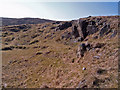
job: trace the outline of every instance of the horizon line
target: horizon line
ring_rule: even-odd
[[[69,21],[76,20],[82,18],[86,18],[92,16],[90,17],[97,17],[102,16],[100,17],[105,16],[120,16],[118,15],[92,15],[94,16],[91,15],[87,15],[89,16],[85,16],[77,18],[76,18],[65,20],[59,20],[55,19],[57,20],[45,18],[35,17],[0,17],[1,18],[7,18],[18,19],[29,18],[42,19],[54,21]]]

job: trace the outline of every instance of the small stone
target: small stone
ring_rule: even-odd
[[[102,69],[98,69],[97,72],[97,74],[101,74],[99,75],[106,73],[106,70]]]
[[[98,39],[98,36],[94,36],[93,39]]]
[[[76,60],[72,59],[72,63],[74,63],[74,61]]]
[[[102,43],[94,43],[93,46],[93,48],[101,48],[106,44]]]
[[[41,52],[37,52],[36,55],[41,55],[43,53]]]
[[[101,57],[97,56],[93,56],[93,58],[95,58],[99,59]]]
[[[46,85],[45,85],[41,88],[50,88]]]
[[[95,86],[99,86],[99,79],[95,78],[94,82],[93,80],[93,85]]]
[[[81,88],[87,88],[87,85],[85,85]]]
[[[86,70],[85,66],[84,68],[83,66],[82,70]]]
[[[7,86],[6,82],[4,85],[5,89]]]
[[[96,49],[97,54],[100,50],[98,49]]]

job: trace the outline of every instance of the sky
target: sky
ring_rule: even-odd
[[[117,0],[111,0],[111,2],[87,2],[87,0],[85,0],[86,2],[55,2],[56,1],[50,2],[41,2],[37,0],[20,0],[8,0],[10,1],[5,0],[0,3],[0,10],[2,13],[1,12],[0,17],[4,17],[17,18],[23,18],[27,17],[36,18],[41,18],[55,20],[65,21],[72,20],[84,17],[93,16],[103,16],[118,15],[118,4]],[[103,0],[106,1],[108,0]],[[112,2],[115,1],[117,2]],[[92,0],[94,1],[96,0]]]

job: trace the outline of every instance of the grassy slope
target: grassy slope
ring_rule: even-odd
[[[117,86],[117,71],[118,73],[117,66],[118,61],[117,54],[118,47],[117,40],[117,36],[111,39],[105,37],[95,40],[91,37],[96,36],[94,35],[89,36],[89,42],[94,43],[101,42],[105,43],[105,46],[99,49],[99,52],[96,52],[96,49],[94,50],[91,49],[90,51],[85,53],[85,55],[82,59],[78,59],[76,56],[76,52],[77,48],[80,43],[71,43],[65,44],[63,43],[68,41],[66,40],[59,40],[60,37],[65,30],[55,32],[50,28],[54,26],[50,23],[47,23],[43,24],[31,25],[32,28],[28,30],[25,32],[21,31],[17,33],[13,33],[13,35],[9,35],[5,37],[3,37],[3,44],[6,37],[15,37],[15,40],[8,42],[7,41],[8,45],[3,45],[3,47],[10,46],[10,45],[15,46],[18,42],[21,46],[25,46],[29,48],[27,49],[15,49],[8,51],[2,51],[3,57],[3,86],[6,82],[7,83],[7,87],[18,87],[37,88],[44,87],[42,86],[46,85],[49,87],[54,87],[58,88],[65,87],[73,88],[78,86],[79,82],[85,79],[87,81],[83,84],[87,84],[89,88],[90,87],[99,87],[106,88],[104,87],[116,88]],[[99,79],[104,81],[105,82],[100,82],[100,85],[94,86],[92,84],[93,80],[94,82],[95,77]],[[96,73],[99,68],[106,69],[107,73],[100,75]],[[53,33],[55,34],[51,35],[55,37],[51,40],[51,36],[45,39],[45,36],[50,35]],[[99,59],[95,59],[92,57],[97,55],[101,55]],[[45,25],[49,25],[47,28],[43,29],[38,29]],[[38,40],[39,42],[29,45],[29,43],[35,41],[33,40]],[[33,38],[30,37],[36,34],[40,34],[40,36]],[[23,35],[28,35],[29,32],[29,37],[20,37]],[[82,69],[84,66],[86,69],[84,72]],[[41,54],[37,55],[35,54],[39,52],[41,52]],[[71,31],[71,27],[66,30]],[[16,40],[19,36],[20,40]],[[74,60],[74,63],[71,62]],[[110,36],[111,32],[110,34],[107,36]],[[9,31],[6,32],[10,33]],[[21,45],[24,44],[26,45]],[[9,62],[11,61],[12,63]]]

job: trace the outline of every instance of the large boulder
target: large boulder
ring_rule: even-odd
[[[82,20],[80,19],[78,20],[73,22],[72,31],[73,34],[75,38],[80,37],[84,39],[87,35],[88,33],[87,32],[87,28],[88,22],[86,20]]]
[[[92,34],[96,33],[98,30],[97,25],[96,27],[96,22],[94,21],[83,20],[79,19],[79,20],[73,22],[72,29],[72,34],[73,34],[75,38],[80,37],[84,39],[89,35]]]
[[[88,36],[87,30],[88,22],[85,20],[78,20],[77,24],[78,22],[78,27],[79,35],[84,38],[86,38],[87,34]]]

